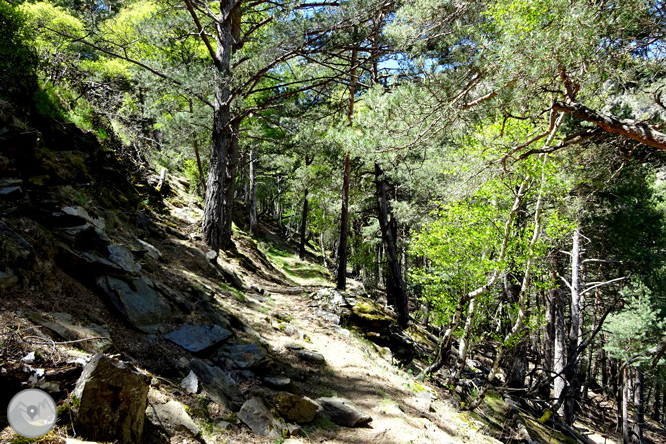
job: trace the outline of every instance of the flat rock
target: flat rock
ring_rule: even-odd
[[[171,308],[148,284],[142,277],[134,277],[131,286],[123,280],[109,276],[103,276],[97,279],[97,285],[115,308],[134,326],[145,333],[153,334],[158,332],[164,321],[168,320],[172,314]]]
[[[112,360],[102,354],[97,354],[86,366],[80,378],[72,395],[80,401],[74,418],[77,434],[83,438],[95,441],[106,441],[127,444],[141,442],[149,387],[147,378],[137,372],[135,368],[129,364]]]
[[[10,187],[0,187],[0,196],[4,198],[16,198],[22,195],[22,191],[21,187],[17,186],[12,186]]]
[[[313,420],[318,410],[318,406],[312,402],[308,400],[287,392],[282,392],[277,394],[274,400],[278,412],[285,418],[291,421],[301,424],[309,422]]]
[[[199,352],[219,344],[232,335],[230,331],[222,328],[216,325],[212,326],[194,325],[185,325],[165,335],[165,338],[181,346],[187,350],[193,352]]]
[[[348,427],[355,427],[356,425],[366,423],[372,421],[371,416],[361,410],[353,403],[346,399],[338,397],[325,397],[323,398],[318,398],[317,403],[321,406],[322,410],[320,412],[322,415],[330,419],[336,424]]]
[[[73,239],[77,248],[82,251],[89,251],[93,250],[104,254],[108,251],[107,247],[111,242],[107,235],[100,229],[90,224],[86,224],[78,226],[61,228],[61,231]]]
[[[326,361],[324,356],[320,353],[315,351],[303,350],[293,350],[294,354],[304,361],[306,361],[317,364],[324,364]]]
[[[273,377],[267,377],[263,378],[264,385],[270,388],[275,390],[289,392],[299,396],[300,392],[300,389],[290,378],[279,376]]]
[[[194,437],[200,434],[200,429],[186,412],[182,404],[174,400],[171,400],[165,404],[151,405],[146,409],[145,413],[148,420],[157,427],[162,429],[171,437],[177,435],[184,435]]]
[[[125,271],[129,273],[135,274],[139,273],[141,269],[141,265],[135,262],[133,258],[132,254],[129,249],[124,246],[116,244],[108,245],[108,259],[120,267]]]
[[[213,359],[218,364],[229,370],[243,370],[247,369],[260,370],[264,370],[272,366],[273,362],[264,346],[256,343],[251,344],[234,345],[222,347]]]
[[[245,402],[238,413],[238,418],[252,430],[255,434],[268,437],[274,439],[282,439],[286,430],[286,425],[282,419],[273,415],[260,398],[252,398]]]
[[[110,331],[106,327],[91,323],[86,326],[79,325],[73,322],[71,314],[59,312],[49,313],[54,318],[56,323],[57,323],[66,329],[79,339],[93,338],[98,337],[110,338]],[[105,339],[101,340],[93,340],[88,342],[100,351],[108,351],[113,348],[113,344],[110,339]]]
[[[234,382],[228,377],[226,373],[216,366],[211,366],[198,359],[194,359],[188,364],[200,379],[202,390],[214,401],[234,411],[238,410],[243,403],[244,399],[240,391]]]
[[[83,219],[97,228],[103,230],[105,229],[105,222],[103,218],[95,218],[90,215],[87,210],[80,206],[72,206],[70,207],[63,207],[62,211],[66,214],[79,217]]]
[[[148,256],[155,260],[160,260],[158,261],[167,262],[162,254],[156,247],[149,243],[139,239],[137,239],[137,242],[140,247],[137,251],[142,252]]]

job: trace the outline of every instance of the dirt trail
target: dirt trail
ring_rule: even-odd
[[[312,398],[324,396],[338,396],[349,399],[372,416],[373,420],[367,426],[354,428],[336,427],[303,427],[308,438],[300,438],[300,442],[413,444],[470,442],[483,443],[498,443],[494,439],[483,434],[470,419],[451,408],[447,401],[438,398],[433,391],[417,383],[411,375],[399,369],[384,358],[375,346],[355,333],[344,330],[329,321],[315,316],[315,308],[311,306],[312,300],[307,296],[313,289],[304,292],[300,287],[279,287],[263,282],[256,282],[257,286],[266,290],[270,297],[266,303],[244,309],[243,313],[246,318],[280,355],[286,361],[297,367],[303,365],[297,357],[289,352],[285,346],[295,343],[302,345],[307,349],[320,352],[326,358],[326,366],[318,369],[310,366],[306,370],[306,377],[300,384],[304,389],[304,394]],[[310,342],[272,327],[267,318],[274,319],[284,313],[293,317],[289,324],[300,332],[308,335]]]

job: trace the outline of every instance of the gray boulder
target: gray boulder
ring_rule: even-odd
[[[217,367],[208,365],[201,360],[197,359],[193,359],[190,363],[190,367],[200,379],[201,385],[204,392],[214,401],[234,411],[238,410],[243,403],[244,399],[240,391],[233,381],[228,377],[226,373]]]
[[[181,346],[191,352],[199,352],[219,344],[233,334],[229,331],[216,325],[212,326],[192,325],[185,325],[180,328],[173,331],[164,337]]]
[[[273,415],[260,398],[252,398],[245,402],[238,413],[238,418],[252,430],[255,434],[268,437],[274,439],[282,439],[287,429],[286,425],[282,419]]]
[[[356,405],[347,399],[336,397],[326,397],[324,398],[318,398],[317,402],[321,407],[322,409],[320,413],[334,422],[339,425],[350,427],[355,427],[356,425],[366,423],[372,421],[372,417],[355,406]]]
[[[200,429],[186,412],[182,404],[176,401],[172,400],[165,404],[155,405],[149,405],[145,412],[146,416],[151,423],[157,427],[163,430],[171,437],[177,435],[185,435],[193,437],[199,435]]]
[[[134,261],[132,254],[129,249],[121,245],[116,244],[108,245],[108,259],[120,267],[125,271],[129,273],[136,274],[141,270],[141,266]]]
[[[122,443],[141,443],[149,385],[146,377],[137,372],[135,368],[129,364],[112,360],[102,354],[96,354],[86,366],[80,378],[72,395],[74,399],[78,399],[78,408],[75,415],[75,428],[79,436],[95,441],[110,441]]]
[[[103,276],[97,279],[97,284],[115,308],[134,326],[145,333],[153,334],[158,332],[163,322],[169,319],[172,314],[171,306],[155,292],[142,277],[133,277],[131,286],[126,281],[110,276]]]

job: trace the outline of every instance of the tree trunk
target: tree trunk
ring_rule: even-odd
[[[308,193],[307,188],[304,192],[303,201],[304,199],[300,232],[299,259],[304,260],[305,258],[306,231],[307,226],[308,208],[308,198],[307,200]]]
[[[580,227],[579,225],[574,229],[573,240],[573,244],[571,254],[571,282],[570,325],[568,337],[568,344],[567,353],[568,361],[572,364],[565,370],[565,377],[569,387],[564,404],[564,416],[565,422],[569,425],[573,425],[575,418],[576,402],[580,389],[580,365],[577,360],[572,362],[572,359],[576,354],[579,344],[580,312]]]
[[[346,153],[343,180],[342,201],[339,245],[338,252],[337,290],[346,290],[347,247],[348,231],[348,210],[349,188],[351,165],[349,153]]]
[[[644,378],[643,372],[640,368],[636,368],[635,372],[634,389],[634,421],[632,435],[632,443],[637,444],[642,444],[643,440],[644,416],[643,388]]]
[[[654,395],[655,400],[652,408],[651,417],[654,421],[659,422],[661,418],[661,411],[662,389],[662,380],[657,377],[655,391],[655,397]]]
[[[328,265],[324,240],[324,230],[322,226],[322,230],[320,234],[320,245],[322,256],[323,265],[325,269],[328,269]]]
[[[525,382],[527,366],[527,338],[522,338],[518,344],[514,347],[507,351],[505,361],[508,365],[507,384],[508,388],[521,389],[525,389]],[[517,273],[510,273],[507,277],[505,288],[505,293],[507,294],[509,303],[506,307],[517,305],[521,291],[521,283],[524,278]],[[504,336],[509,333],[510,327],[507,327],[506,331],[502,332]],[[517,223],[520,223],[520,219],[518,216]]]
[[[557,280],[557,259],[553,251],[548,257],[549,279],[554,287],[547,290],[545,296],[545,316],[544,337],[543,360],[543,369],[544,381],[550,381],[551,374],[555,371],[554,366],[554,346],[556,342],[556,336],[555,332],[557,311],[556,304],[559,298],[559,289],[556,284]],[[540,395],[546,400],[550,395],[550,384],[542,383],[540,387]]]
[[[377,195],[378,217],[384,246],[386,254],[388,268],[387,285],[387,299],[390,294],[392,299],[394,300],[398,314],[398,323],[403,328],[407,327],[409,320],[409,315],[408,300],[405,283],[402,277],[399,258],[397,253],[395,233],[395,223],[391,224],[389,221],[389,215],[385,182],[383,178],[383,172],[379,164],[375,163],[375,182]]]
[[[252,150],[249,156],[250,160],[249,171],[249,203],[248,207],[249,211],[250,228],[250,232],[255,235],[258,233],[257,201],[256,196],[256,150]]]
[[[628,421],[629,413],[629,366],[624,366],[622,374],[621,385],[622,389],[621,414],[620,413],[621,421],[621,425],[623,441],[623,444],[631,444],[631,433],[629,427],[629,419]]]
[[[553,354],[553,372],[556,376],[553,383],[553,395],[554,399],[559,399],[563,390],[566,385],[566,381],[563,373],[566,362],[565,339],[564,310],[564,298],[558,288],[555,292],[554,307],[554,332],[555,338]],[[563,412],[559,412],[561,416]]]

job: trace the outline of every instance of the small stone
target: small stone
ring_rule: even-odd
[[[189,363],[192,369],[200,379],[202,391],[205,391],[213,401],[235,411],[243,404],[243,397],[238,388],[225,372],[219,368],[214,366],[210,366],[198,359],[194,359]]]
[[[297,424],[287,423],[287,432],[289,436],[295,436],[299,434],[301,432],[302,428],[301,426]],[[288,439],[290,440],[283,441],[283,444],[287,444],[289,442],[299,442],[301,441],[294,440]]]
[[[27,364],[32,364],[35,360],[35,353],[34,351],[29,353],[26,356],[21,359],[21,361]]]
[[[158,261],[166,262],[165,258],[159,250],[151,244],[142,240],[137,239],[137,243],[143,248],[148,256],[155,260],[160,260]]]
[[[303,350],[304,348],[305,347],[301,345],[296,343],[291,343],[286,345],[285,344],[285,348],[289,350],[295,351],[296,350]]]
[[[222,430],[228,430],[231,428],[232,424],[226,421],[219,421],[215,426]]]
[[[230,370],[243,370],[247,369],[262,370],[270,368],[273,364],[273,362],[264,346],[256,343],[252,344],[247,344],[226,346],[221,349],[212,360]]]
[[[206,252],[205,255],[208,260],[212,262],[215,262],[218,256],[218,254],[217,252],[213,250],[210,250]]]
[[[294,352],[300,359],[314,363],[318,364],[322,364],[326,362],[325,358],[322,354],[315,351],[301,350],[294,350]]]
[[[189,371],[191,372],[181,381],[181,387],[188,393],[192,394],[196,394],[198,390],[198,379],[196,375],[193,371]]]
[[[279,376],[273,377],[265,377],[263,380],[264,385],[270,388],[275,390],[289,392],[299,396],[300,392],[300,389],[290,378]]]

